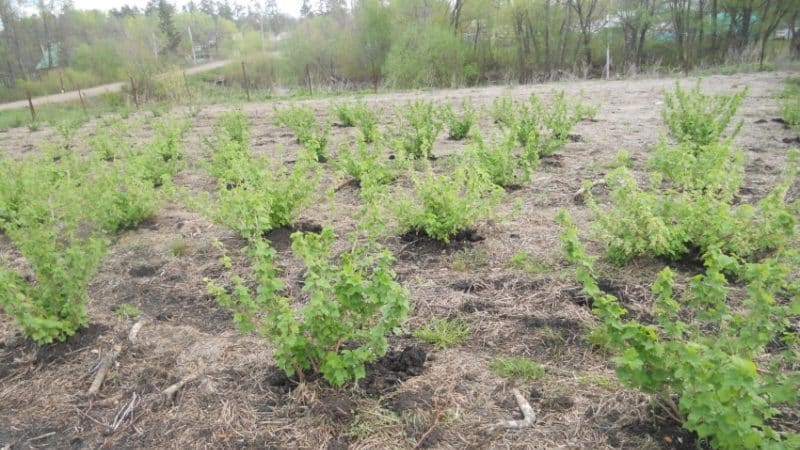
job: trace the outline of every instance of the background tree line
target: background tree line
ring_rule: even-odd
[[[471,85],[493,82],[530,82],[574,76],[602,76],[609,52],[611,74],[629,74],[662,68],[687,70],[719,64],[768,64],[775,58],[800,59],[800,10],[800,2],[777,0],[351,0],[303,0],[298,19],[278,11],[275,0],[243,2],[205,0],[189,2],[178,8],[166,0],[151,0],[144,9],[127,6],[106,12],[76,10],[69,0],[0,0],[0,75],[5,88],[0,100],[20,98],[22,90],[29,89],[35,94],[57,91],[62,85],[69,89],[156,72],[165,66],[218,57],[240,57],[249,63],[252,87],[333,85],[406,87]],[[220,71],[234,82],[241,77],[236,64]],[[44,55],[56,50],[59,60]],[[58,67],[41,67],[43,61]]]

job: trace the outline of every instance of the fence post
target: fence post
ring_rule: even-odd
[[[80,88],[78,88],[78,93],[80,101],[84,114],[86,114],[86,107],[84,99]]]
[[[192,97],[188,81],[185,70],[183,73],[183,78],[185,86],[186,91],[187,93],[188,99],[191,103],[192,99]]]
[[[313,96],[313,91],[309,66],[310,65],[306,64],[306,76],[309,93],[310,96]]]
[[[129,77],[134,103],[137,109],[139,108],[139,104],[137,96],[136,86],[134,80],[132,76],[129,76]]]
[[[246,97],[248,102],[250,101],[250,97],[249,86],[247,75],[245,62],[243,60],[241,64],[242,65],[243,77],[244,86],[246,94]]]
[[[26,90],[28,102],[32,120],[32,122],[36,122],[36,114],[33,103],[32,104],[32,99],[30,90]]]

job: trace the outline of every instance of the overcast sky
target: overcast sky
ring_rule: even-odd
[[[147,4],[147,0],[74,0],[75,9],[97,9],[107,11],[111,9],[118,8],[126,4],[137,6],[141,8]],[[302,4],[302,0],[277,0],[278,7],[283,12],[295,17],[299,16],[299,12]],[[171,3],[176,4],[179,9],[189,0],[171,0]],[[246,4],[246,1],[240,1],[239,4]]]

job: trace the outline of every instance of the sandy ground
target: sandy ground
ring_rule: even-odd
[[[32,100],[34,107],[45,104],[59,103],[80,100],[79,92],[76,90],[57,94],[34,98]],[[116,92],[122,89],[126,82],[116,82],[93,87],[81,90],[80,93],[85,97],[95,97],[110,92]],[[188,75],[212,70],[224,66],[230,62],[229,60],[212,62],[189,68],[183,71]],[[29,105],[27,100],[11,102],[0,104],[0,111],[27,108]]]
[[[212,242],[222,241],[242,268],[248,263],[237,251],[245,244],[235,233],[211,222],[176,199],[163,207],[150,221],[119,237],[91,285],[90,326],[65,343],[38,349],[18,334],[6,318],[0,318],[0,448],[471,448],[603,449],[608,448],[696,448],[695,438],[672,421],[644,395],[619,385],[608,356],[592,347],[586,338],[595,321],[561,256],[554,216],[560,208],[567,208],[585,228],[590,212],[572,199],[584,179],[599,180],[618,151],[627,148],[640,171],[651,148],[665,131],[661,124],[662,92],[674,87],[675,78],[626,81],[594,81],[368,96],[367,103],[382,111],[382,129],[390,134],[397,129],[396,110],[417,97],[459,105],[463,98],[487,109],[499,95],[522,99],[534,92],[546,101],[556,89],[601,106],[595,120],[582,122],[573,129],[575,139],[552,157],[543,160],[530,183],[508,194],[492,219],[479,224],[476,231],[486,240],[441,246],[423,242],[409,243],[392,234],[383,241],[397,256],[397,278],[409,291],[413,309],[405,329],[412,330],[434,318],[456,318],[470,325],[467,343],[438,351],[407,334],[391,337],[392,357],[371,368],[368,383],[336,389],[319,382],[287,387],[272,365],[270,345],[256,337],[239,334],[227,313],[206,294],[203,278],[223,280],[223,270]],[[745,125],[734,143],[747,154],[745,201],[761,198],[778,179],[795,132],[772,120],[779,116],[775,97],[787,72],[705,77],[703,87],[709,92],[750,89],[739,115]],[[341,238],[335,248],[344,250],[359,202],[356,189],[328,163],[318,203],[302,212],[299,221],[331,225]],[[241,105],[250,120],[253,152],[278,160],[293,160],[299,148],[289,130],[273,125],[273,110],[283,102]],[[217,116],[233,107],[211,105],[192,118],[192,128],[183,141],[189,167],[175,179],[191,193],[215,186],[196,164],[206,153],[201,141],[212,134]],[[639,260],[635,266],[605,270],[605,284],[633,310],[647,312],[651,305],[650,283],[664,262]],[[488,369],[498,355],[528,356],[545,365],[544,378],[526,382],[501,379]],[[35,132],[17,128],[0,137],[0,149],[17,158],[59,138],[50,128]],[[519,431],[491,431],[490,424],[521,416],[510,389],[520,388],[537,413],[535,426]],[[285,246],[288,229],[272,234],[279,252],[277,262],[292,293],[298,293],[303,267]],[[85,397],[100,359],[119,344],[122,349],[96,399]],[[468,143],[447,141],[443,133],[434,149],[439,170],[447,170],[450,155],[461,153]],[[113,313],[123,302],[139,307],[143,322],[135,344],[127,339],[134,321]],[[133,139],[148,139],[153,119],[142,113],[131,118]],[[539,268],[526,272],[512,269],[508,260],[517,252],[527,252]],[[354,129],[333,128],[331,153],[355,138]],[[171,400],[164,401],[160,390],[192,374],[198,374]],[[20,258],[9,242],[1,238],[0,255],[12,263]],[[402,355],[419,356],[426,353],[425,365],[397,364]],[[328,100],[307,101],[323,118],[331,109]],[[485,137],[495,130],[487,111],[480,112]],[[331,200],[322,193],[331,186],[339,187]],[[95,122],[83,127],[82,136],[92,135]],[[175,254],[178,243],[187,250]]]

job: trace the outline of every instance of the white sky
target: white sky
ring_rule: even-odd
[[[96,9],[106,11],[114,8],[118,8],[126,4],[142,8],[147,4],[147,0],[74,0],[74,5],[76,9]],[[282,12],[294,17],[298,17],[300,9],[302,5],[302,0],[277,0],[277,5]],[[171,3],[176,4],[179,9],[189,0],[171,0]],[[245,5],[250,2],[248,0],[240,1],[238,3]]]

